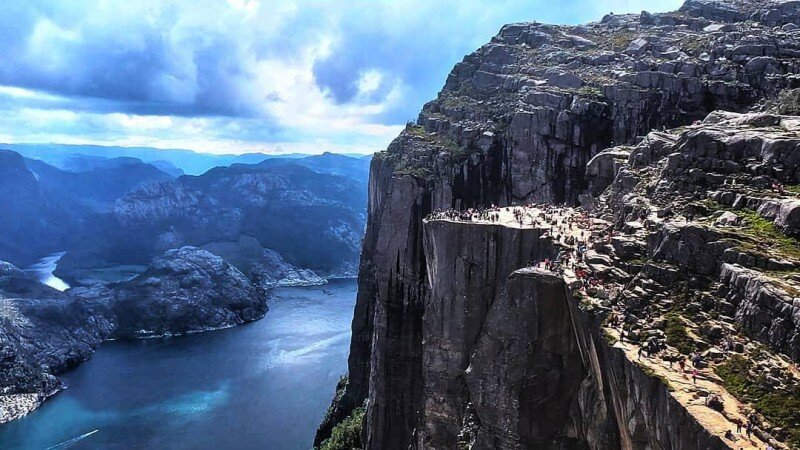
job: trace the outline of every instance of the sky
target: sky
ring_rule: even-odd
[[[505,23],[532,21],[572,24],[598,20],[606,13],[677,10],[682,0],[111,0],[0,0],[0,142],[88,144],[180,148],[212,153],[320,153],[324,152],[371,153],[385,148],[407,121],[415,119],[424,103],[436,97],[453,65],[493,37]]]

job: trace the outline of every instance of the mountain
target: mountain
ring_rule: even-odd
[[[369,169],[371,156],[364,156],[354,157],[326,152],[321,155],[310,156],[294,159],[277,158],[265,160],[258,165],[262,167],[275,167],[289,165],[301,165],[319,173],[342,176],[361,182],[365,187],[369,176]]]
[[[666,14],[608,15],[601,22],[578,26],[513,23],[453,68],[442,91],[386,150],[372,158],[369,187],[369,214],[361,259],[347,380],[341,384],[314,444],[336,449],[329,436],[360,435],[365,449],[670,448],[795,448],[800,445],[798,378],[792,367],[800,359],[798,308],[800,169],[798,127],[796,111],[798,69],[800,3],[792,1],[690,0],[678,11]],[[750,424],[748,436],[729,433],[737,422]]]
[[[67,207],[85,207],[94,212],[107,212],[111,210],[115,201],[126,194],[144,185],[172,180],[173,176],[152,165],[144,163],[140,160],[126,157],[94,161],[90,164],[85,160],[81,166],[82,170],[67,171],[58,169],[38,160],[26,159],[26,166],[36,177],[45,192],[55,201]]]
[[[77,238],[59,264],[58,273],[73,280],[76,273],[88,268],[127,264],[146,264],[153,256],[171,248],[192,245],[221,251],[227,259],[244,263],[239,268],[253,277],[261,277],[252,270],[276,264],[269,251],[276,252],[292,267],[311,270],[321,276],[349,276],[355,273],[366,212],[366,174],[364,161],[331,154],[292,160],[272,160],[256,165],[235,164],[229,167],[217,167],[199,176],[183,176],[173,181],[146,185],[117,200],[112,213],[102,217]]]
[[[55,199],[50,196],[52,192],[45,188],[38,175],[29,169],[26,160],[18,154],[10,151],[0,150],[0,230],[0,254],[3,258],[15,262],[29,263],[49,252],[53,252],[63,245],[63,240],[73,229],[73,225],[79,219],[67,208],[63,208]]]
[[[98,169],[113,167],[118,167],[133,162],[143,162],[137,158],[134,158],[125,156],[113,158],[109,158],[97,156],[77,155],[72,155],[60,160],[61,164],[58,168],[70,172],[86,172]],[[175,178],[185,173],[179,168],[166,161],[150,161],[148,164],[166,173]]]
[[[26,158],[12,151],[0,150],[0,192],[3,199],[0,210],[0,257],[15,263],[27,265],[46,254],[61,251],[73,237],[83,229],[94,214],[111,212],[116,199],[146,184],[172,180],[171,176],[155,167],[132,158],[108,160],[79,172],[64,171],[40,161]]]
[[[111,159],[128,157],[136,158],[153,165],[173,175],[177,169],[189,175],[199,175],[215,167],[228,166],[235,164],[256,164],[272,158],[291,159],[303,158],[310,155],[296,153],[276,155],[270,155],[259,153],[247,153],[239,155],[227,154],[220,155],[196,152],[189,150],[140,147],[102,146],[92,145],[39,144],[0,144],[0,148],[12,150],[29,158],[42,160],[48,164],[64,170],[72,170],[76,164],[80,167],[86,160]]]

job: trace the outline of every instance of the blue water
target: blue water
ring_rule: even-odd
[[[266,317],[261,321],[231,329],[179,338],[104,344],[92,359],[63,377],[69,387],[24,419],[0,426],[0,449],[130,449],[310,449],[317,426],[326,411],[339,377],[345,373],[351,320],[356,291],[356,281],[346,280],[315,288],[284,288],[276,290]]]

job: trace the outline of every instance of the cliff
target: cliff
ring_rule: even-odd
[[[777,107],[780,94],[796,85],[800,5],[796,2],[699,1],[690,1],[674,14],[608,15],[599,23],[573,27],[531,23],[511,25],[453,69],[441,93],[385,151],[375,156],[371,167],[367,232],[362,253],[347,384],[339,394],[317,436],[317,444],[356,407],[366,404],[363,438],[365,448],[572,448],[724,448],[735,444],[721,436],[755,398],[730,386],[731,364],[723,357],[702,372],[704,391],[671,392],[670,372],[662,367],[686,349],[675,336],[690,336],[691,351],[704,352],[704,361],[717,358],[722,335],[736,331],[745,359],[760,341],[772,348],[761,369],[782,372],[773,388],[793,388],[797,384],[783,373],[796,341],[791,295],[775,293],[773,285],[791,281],[794,223],[793,195],[766,195],[772,185],[798,185],[788,134],[794,135],[791,118],[757,115],[732,118],[716,113],[696,130],[689,127],[718,110],[741,112],[765,111]],[[576,304],[550,275],[522,268],[553,255],[536,230],[424,220],[433,212],[532,203],[579,205],[607,224],[610,242],[598,235],[591,243],[589,273],[616,287],[612,296],[585,302],[601,309],[596,315],[583,310],[564,316]],[[731,237],[707,225],[743,207],[756,228],[769,224],[770,240],[758,242],[744,233]],[[640,368],[635,355],[652,338],[662,344],[667,334],[664,363]],[[722,419],[698,408],[711,389],[727,401]],[[758,418],[761,431],[778,427],[781,440],[789,439],[792,418]],[[604,331],[604,319],[619,316],[629,342],[612,345],[618,331]],[[763,283],[764,269],[775,271],[772,283]],[[674,314],[682,308],[697,312],[691,318]],[[734,182],[734,193],[712,192]],[[742,129],[734,136],[725,134],[730,125]],[[553,313],[541,318],[540,303]],[[762,270],[755,275],[738,267]]]

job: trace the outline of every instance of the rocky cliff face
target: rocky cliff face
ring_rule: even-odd
[[[260,319],[267,311],[266,294],[262,288],[252,284],[244,275],[221,258],[203,250],[187,247],[167,252],[155,260],[145,273],[128,282],[72,289],[62,293],[43,285],[8,263],[0,263],[0,423],[19,418],[36,408],[47,398],[63,388],[56,375],[81,363],[90,357],[104,340],[141,338],[187,334],[225,328]]]
[[[800,3],[780,2],[698,1],[688,1],[681,10],[669,14],[609,15],[599,23],[576,27],[518,24],[505,26],[497,37],[455,67],[438,98],[425,106],[415,126],[410,126],[372,163],[367,232],[362,254],[347,388],[337,399],[319,433],[318,442],[355,407],[367,402],[364,436],[366,449],[453,448],[461,441],[483,448],[559,448],[575,444],[595,448],[724,448],[722,430],[702,420],[668,391],[665,384],[633,363],[624,350],[611,347],[595,321],[573,314],[571,330],[582,333],[572,344],[526,321],[523,327],[489,333],[496,316],[510,317],[517,309],[492,311],[492,305],[519,305],[519,290],[538,300],[533,288],[520,287],[528,277],[537,290],[555,290],[545,276],[517,273],[507,284],[505,277],[526,265],[519,257],[544,256],[518,237],[520,248],[494,247],[506,239],[485,236],[491,231],[460,231],[437,237],[436,232],[447,224],[430,223],[427,237],[422,221],[431,211],[535,202],[579,204],[604,214],[620,230],[643,212],[635,206],[658,190],[665,200],[676,191],[705,194],[732,172],[762,181],[762,188],[774,182],[796,184],[795,172],[771,156],[792,154],[785,142],[758,147],[755,143],[739,143],[726,157],[712,158],[710,152],[729,148],[701,136],[651,132],[691,124],[716,110],[747,111],[769,109],[782,91],[796,85],[800,44],[796,34]],[[696,277],[720,273],[719,261],[753,261],[785,271],[784,258],[756,258],[744,252],[732,253],[714,229],[660,222],[650,233],[640,222],[614,241],[614,258],[636,261],[644,257],[683,262],[682,267],[618,265],[620,280],[661,280],[662,298],[670,298],[667,279],[691,279],[708,289],[722,289],[719,284],[703,285]],[[741,274],[726,302],[749,338],[772,343],[774,350],[792,348],[791,306],[785,301],[768,302],[756,279]],[[760,211],[785,231],[791,231],[793,209],[774,199]],[[519,373],[553,381],[555,392],[519,389],[529,379]],[[539,367],[510,364],[539,356],[562,361],[543,373]],[[535,408],[543,398],[563,403],[573,403],[547,417]],[[493,369],[477,356],[502,346],[500,367]],[[680,171],[669,183],[657,184],[659,163]],[[694,138],[698,152],[689,157],[677,146]],[[746,200],[723,193],[718,203],[746,205]],[[507,408],[488,404],[490,394],[509,401]],[[626,294],[625,302],[647,306],[641,295]],[[540,342],[547,350],[527,348],[514,340]],[[580,367],[573,365],[575,344],[582,349]],[[742,292],[756,293],[757,300],[737,301]],[[553,330],[568,328],[559,312]],[[651,167],[639,173],[625,168],[638,164]],[[684,203],[661,205],[662,214]],[[462,242],[462,247],[436,245],[448,241]],[[546,295],[544,305],[560,302]],[[639,268],[649,276],[632,277]],[[625,195],[638,186],[638,196]]]
[[[434,220],[425,224],[430,299],[425,311],[422,336],[424,389],[419,424],[414,436],[416,448],[452,448],[456,445],[472,448],[594,448],[726,448],[725,443],[704,428],[670,391],[669,385],[632,359],[606,338],[602,322],[608,316],[601,303],[595,307],[588,298],[580,304],[573,294],[574,282],[545,270],[530,268],[514,270],[547,259],[554,259],[565,249],[547,228],[468,222]],[[587,253],[588,265],[605,259],[598,254]]]

